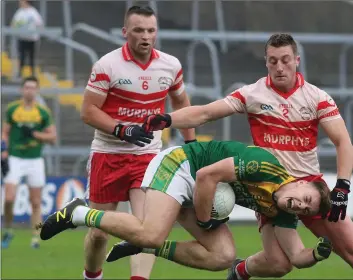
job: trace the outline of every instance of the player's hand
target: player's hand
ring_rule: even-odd
[[[3,177],[5,177],[9,171],[9,167],[8,158],[2,158],[1,161],[1,172]]]
[[[332,250],[332,244],[328,238],[326,237],[320,237],[318,240],[317,244],[313,251],[313,256],[316,261],[321,261],[326,259],[329,258],[330,255]]]
[[[121,140],[134,144],[138,146],[143,147],[147,144],[151,143],[151,141],[154,137],[152,132],[145,132],[145,131],[141,126],[137,125],[133,125],[125,126],[127,125],[118,124],[115,128],[113,134],[115,136]]]
[[[28,126],[24,125],[21,128],[22,135],[25,137],[33,137],[33,135],[34,129]]]
[[[147,116],[143,125],[143,128],[148,132],[162,130],[171,126],[171,121],[172,123],[171,116],[168,114],[153,114],[148,116]]]
[[[331,202],[332,206],[330,214],[328,218],[328,221],[333,222],[337,222],[341,217],[341,220],[344,220],[346,216],[346,212],[348,204],[348,194],[350,191],[350,181],[343,179],[338,179],[335,187],[331,192]]]
[[[212,218],[208,221],[207,222],[203,222],[198,220],[197,221],[198,226],[204,229],[209,230],[215,229],[219,227],[221,224],[226,223],[229,219],[229,217],[228,217],[221,220],[213,219]]]

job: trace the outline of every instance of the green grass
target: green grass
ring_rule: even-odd
[[[65,232],[52,240],[42,242],[40,250],[31,249],[29,245],[31,234],[29,230],[21,229],[15,230],[15,237],[9,249],[2,250],[2,279],[24,279],[28,278],[37,279],[82,279],[83,257],[83,239],[86,231],[81,230]],[[286,276],[285,279],[353,279],[353,270],[336,255],[332,255],[329,260],[321,262],[313,268],[302,270],[295,270]],[[158,259],[152,273],[151,278],[158,279],[226,279],[226,271],[216,273],[212,272],[193,269],[181,266],[163,259]],[[260,238],[255,225],[247,226],[232,226],[232,229],[236,243],[238,255],[244,257],[256,252],[261,249]],[[105,279],[129,279],[129,261],[127,257],[126,259],[111,263],[104,264],[104,275]],[[299,230],[306,246],[313,246],[316,242],[315,237],[308,231],[304,228],[300,226]],[[168,239],[181,240],[187,240],[191,238],[182,228],[175,228]],[[112,238],[110,241],[110,245],[117,241]]]

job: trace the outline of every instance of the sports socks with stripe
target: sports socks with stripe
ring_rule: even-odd
[[[72,217],[72,223],[77,226],[82,226],[86,225],[88,227],[92,227],[99,228],[101,220],[104,214],[104,211],[102,211],[94,209],[84,206],[77,206],[73,212]]]
[[[164,258],[172,261],[174,258],[174,256],[176,248],[176,241],[172,241],[166,240],[163,245],[159,248],[156,249],[144,248],[142,252],[145,253],[154,254],[155,256]]]

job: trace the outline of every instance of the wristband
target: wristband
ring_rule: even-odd
[[[123,135],[125,130],[125,126],[121,124],[117,124],[114,129],[113,133],[111,134],[118,138],[122,140],[123,139]]]
[[[318,262],[321,261],[317,259],[315,253],[315,249],[314,248],[312,252],[313,256],[313,257],[315,261],[316,262]]]
[[[350,181],[346,179],[337,179],[336,185],[335,188],[341,189],[350,192]]]
[[[1,152],[8,150],[7,149],[6,143],[3,139],[1,142]]]

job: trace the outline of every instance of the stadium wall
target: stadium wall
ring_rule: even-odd
[[[42,210],[45,219],[50,214],[63,207],[65,203],[76,197],[84,197],[87,182],[86,178],[80,177],[48,177],[46,186],[44,187],[42,197]],[[29,194],[27,186],[25,184],[21,184],[18,189],[14,207],[14,218],[16,223],[29,223],[30,219],[31,209],[29,202]],[[253,211],[240,206],[236,206],[230,216],[230,221],[242,221],[246,222],[251,221],[255,221],[255,216]],[[329,186],[333,188],[336,182],[336,175],[327,173],[323,176]],[[353,196],[351,192],[348,207],[348,215],[353,218]],[[3,187],[1,191],[5,191]],[[4,199],[4,195],[2,195],[2,199]],[[353,183],[353,178],[351,180]]]

